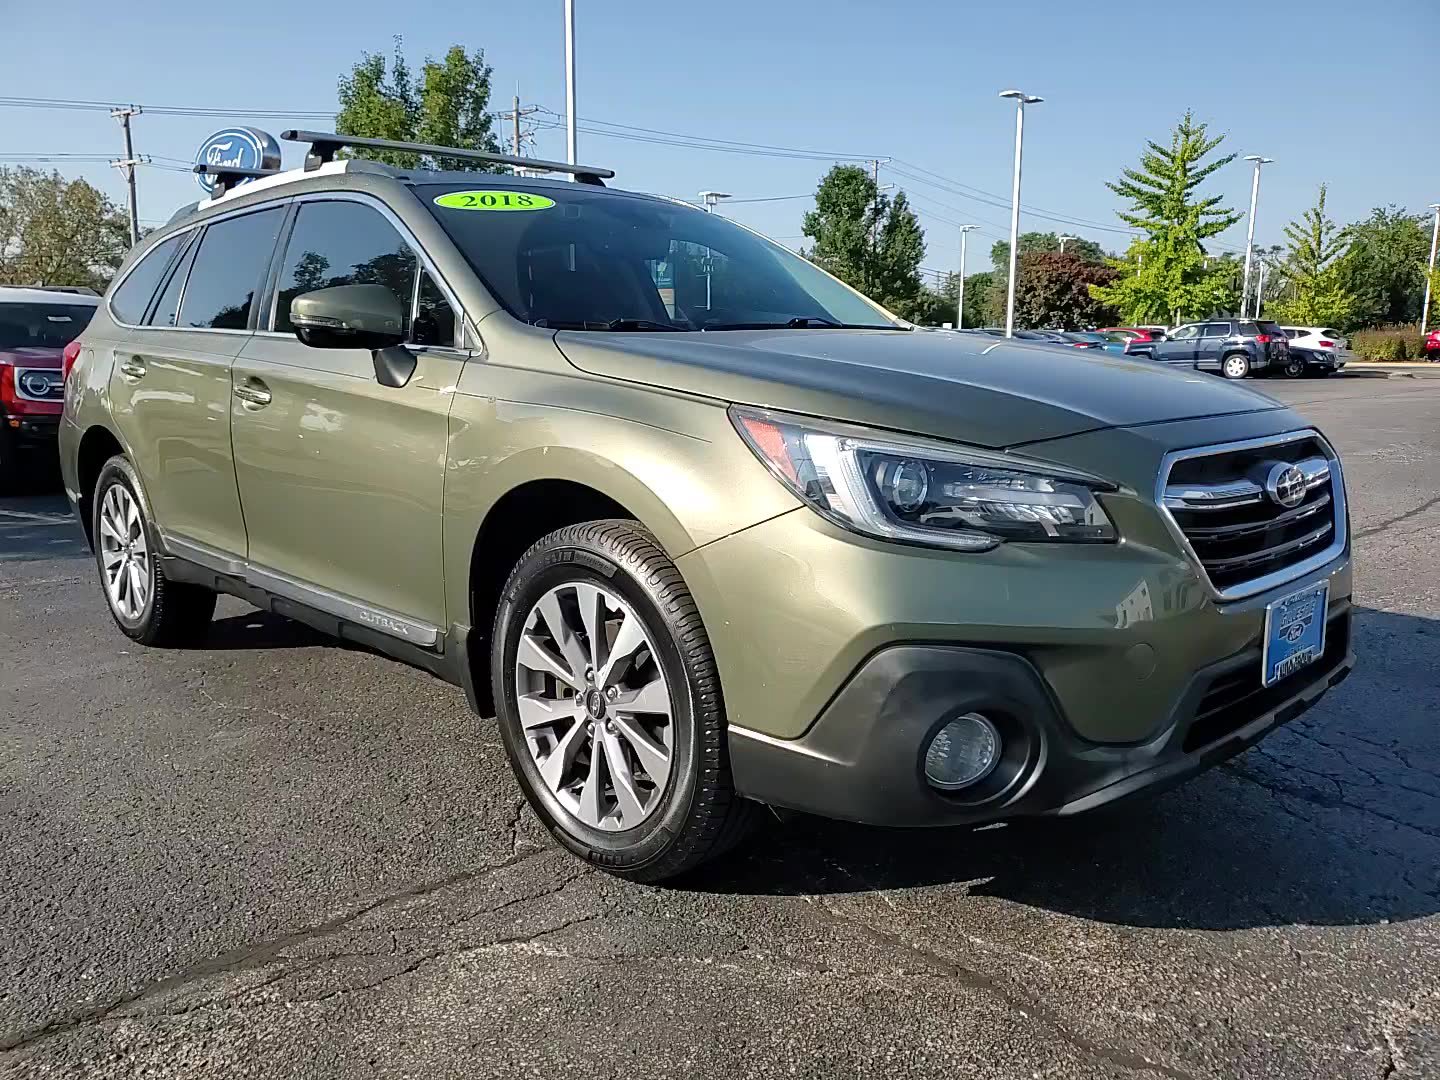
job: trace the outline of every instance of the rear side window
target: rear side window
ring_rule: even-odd
[[[167,328],[175,327],[178,307],[182,289],[195,254],[195,244],[189,244],[188,249],[180,257],[171,271],[159,297],[145,321],[146,325]],[[186,234],[186,240],[194,240],[194,232]]]
[[[1343,337],[1338,330],[1324,328],[1319,332],[1323,337],[1333,339]]]
[[[160,282],[186,235],[182,234],[163,240],[143,256],[110,297],[110,305],[119,322],[135,325],[140,324]]]
[[[1282,331],[1278,324],[1270,321],[1259,321],[1261,322],[1246,325],[1250,328],[1245,331],[1247,333],[1261,333],[1277,337],[1282,336]]]
[[[269,264],[284,214],[283,208],[277,207],[209,225],[202,238],[186,284],[177,325],[182,328],[246,329],[253,303]]]
[[[381,284],[395,294],[406,314],[405,328],[407,335],[418,266],[417,258],[391,223],[375,208],[353,201],[318,201],[301,203],[282,266],[273,329],[284,332],[291,331],[290,305],[297,296],[316,289],[353,284]],[[453,344],[453,315],[450,338]]]
[[[1231,333],[1231,324],[1227,322],[1222,323],[1210,323],[1205,325],[1202,334],[1205,337],[1228,337]]]

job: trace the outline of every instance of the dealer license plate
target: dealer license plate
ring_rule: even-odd
[[[1322,581],[1272,603],[1267,607],[1263,655],[1262,685],[1269,686],[1319,659],[1324,652],[1328,593],[1328,581]]]

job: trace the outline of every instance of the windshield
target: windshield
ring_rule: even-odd
[[[0,302],[0,349],[14,349],[31,347],[62,348],[78,336],[94,315],[97,305]]]
[[[682,205],[576,184],[528,191],[448,185],[417,185],[414,190],[454,241],[498,301],[520,321],[558,329],[656,331],[695,331],[771,327],[814,328],[857,326],[891,329],[899,325],[886,313],[804,259],[718,215]]]

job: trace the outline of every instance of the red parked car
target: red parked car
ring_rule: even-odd
[[[1162,335],[1152,328],[1120,327],[1102,328],[1099,332],[1106,333],[1124,334],[1133,342],[1146,342],[1160,339]]]
[[[0,491],[18,482],[28,456],[42,456],[53,461],[57,455],[56,439],[64,399],[63,380],[72,356],[62,354],[89,322],[100,302],[100,297],[61,290],[0,287]]]
[[[1440,362],[1440,329],[1428,331],[1424,344],[1426,359],[1432,362]]]

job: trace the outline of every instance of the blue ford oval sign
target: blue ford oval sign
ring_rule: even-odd
[[[247,127],[235,127],[216,132],[203,142],[196,156],[196,162],[212,166],[226,166],[254,170],[275,169],[280,167],[281,155],[278,143],[269,133],[259,129]],[[206,193],[213,193],[216,186],[216,177],[197,173],[197,180]]]

